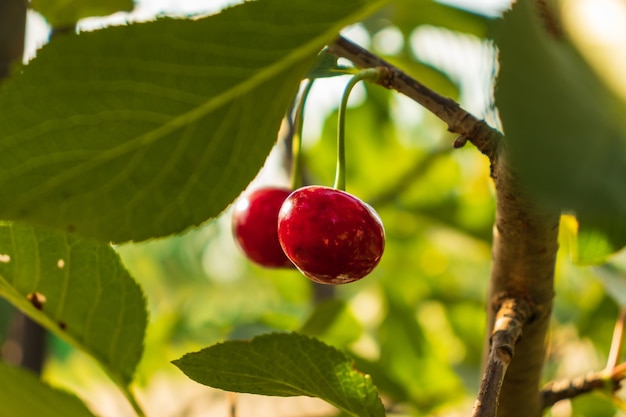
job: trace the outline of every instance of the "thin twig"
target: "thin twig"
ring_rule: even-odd
[[[109,375],[113,381],[117,384],[120,389],[122,393],[129,403],[138,417],[145,417],[147,416],[145,412],[139,402],[133,390],[130,385],[127,385],[120,381],[120,379],[116,377],[109,373]]]
[[[626,378],[626,362],[624,362],[620,364],[615,366],[611,371],[611,377],[614,379],[619,379],[621,380]]]
[[[567,399],[571,399],[598,389],[604,389],[609,387],[614,391],[619,390],[621,381],[625,378],[623,374],[614,374],[616,375],[607,374],[606,371],[589,373],[588,375],[569,380],[563,380],[551,382],[542,389],[541,393],[543,409],[547,409],[559,401]]]
[[[559,401],[566,399],[571,399],[580,395],[599,389],[611,388],[614,392],[621,387],[621,383],[626,377],[626,362],[620,363],[621,354],[624,338],[624,326],[626,318],[626,307],[621,307],[615,326],[608,361],[604,370],[570,380],[563,380],[552,382],[546,385],[541,392],[543,409],[547,409]]]
[[[237,415],[237,394],[233,392],[228,392],[228,396],[227,396],[229,407],[229,416],[232,417],[236,417]]]
[[[497,151],[503,135],[484,121],[477,118],[462,108],[458,103],[451,99],[440,95],[411,77],[396,67],[363,48],[340,36],[333,43],[328,46],[328,52],[348,59],[358,67],[362,68],[381,67],[387,70],[385,75],[377,83],[387,88],[395,90],[412,99],[434,114],[448,125],[448,130],[465,137],[493,162],[497,155]]]
[[[516,344],[521,337],[523,328],[531,316],[531,306],[523,299],[511,297],[503,299],[498,310],[494,327],[491,338],[491,348],[476,402],[474,406],[472,417],[495,417],[497,412],[498,400],[500,392],[508,366],[513,358]]]
[[[624,339],[624,327],[626,319],[626,307],[621,307],[614,329],[609,356],[607,361],[607,365],[605,370],[611,370],[615,368],[620,362],[622,350]]]

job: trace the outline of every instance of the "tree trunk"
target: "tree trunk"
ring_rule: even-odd
[[[506,156],[506,147],[502,145],[499,156],[493,161],[493,177],[496,185],[497,203],[493,247],[493,262],[488,299],[488,336],[484,355],[488,354],[490,329],[494,327],[495,316],[500,300],[507,296],[526,300],[531,305],[532,315],[524,327],[522,337],[515,348],[515,354],[508,368],[500,394],[498,412],[498,417],[535,417],[541,415],[542,409],[540,394],[540,385],[545,353],[545,341],[551,314],[554,291],[553,280],[558,241],[559,213],[538,207],[519,185]]]

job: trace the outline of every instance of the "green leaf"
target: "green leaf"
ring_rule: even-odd
[[[332,345],[341,347],[346,346],[356,341],[363,332],[362,326],[352,313],[344,300],[336,299],[329,299],[319,304],[301,327],[299,332],[308,336],[314,337]]]
[[[387,0],[304,1],[260,0],[228,8],[220,14],[197,20],[161,20],[54,38],[23,71],[3,84],[0,90],[0,207],[0,218],[24,220],[106,241],[140,240],[177,233],[218,215],[247,185],[258,172],[276,140],[281,120],[297,89],[322,47],[336,36],[339,30],[379,9]]]
[[[339,76],[349,74],[355,74],[359,71],[354,67],[342,66],[338,65],[338,57],[323,50],[318,56],[316,61],[313,66],[309,71],[306,77],[311,79],[320,78],[325,78]]]
[[[202,384],[229,391],[276,396],[307,396],[320,398],[353,416],[360,417],[385,415],[384,407],[369,376],[361,374],[353,368],[353,362],[345,354],[317,340],[296,333],[263,335],[248,341],[230,341],[212,346],[195,353],[190,353],[173,362],[178,367],[190,378]]]
[[[347,305],[345,301],[340,299],[329,299],[318,305],[312,313],[301,327],[300,332],[313,337],[318,337],[324,334],[330,329],[340,316],[347,309]]]
[[[606,252],[621,248],[626,244],[626,122],[624,116],[626,105],[606,86],[565,37],[555,35],[544,28],[531,2],[517,2],[512,11],[506,14],[498,32],[497,43],[500,50],[500,72],[496,89],[496,104],[499,109],[512,162],[523,183],[538,200],[550,207],[576,213],[586,231],[594,235],[595,247],[589,254],[581,254],[583,258],[602,258]],[[593,243],[587,237],[583,237],[583,246]],[[597,246],[600,234],[603,247]]]
[[[40,417],[88,417],[93,415],[78,398],[66,392],[51,387],[43,383],[31,372],[0,362],[0,404],[2,404],[2,416],[9,417],[35,416]]]
[[[33,9],[43,15],[52,27],[59,28],[71,26],[75,24],[81,18],[96,16],[104,16],[112,14],[119,11],[130,11],[133,7],[133,0],[65,0],[61,1],[57,0],[31,0],[30,4]]]
[[[578,216],[578,229],[576,237],[576,243],[574,246],[573,258],[574,262],[580,265],[598,265],[606,262],[609,257],[621,249],[626,242],[626,224],[622,219],[609,217],[593,219],[588,219],[584,217]]]
[[[82,239],[75,236],[44,230],[21,224],[0,223],[0,295],[48,329],[97,359],[114,381],[122,386],[128,385],[142,353],[144,336],[147,319],[146,304],[141,290],[125,269],[116,253],[110,245]]]

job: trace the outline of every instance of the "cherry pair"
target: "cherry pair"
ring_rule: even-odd
[[[329,284],[341,284],[358,280],[371,272],[378,263],[384,250],[385,238],[382,222],[376,212],[368,205],[345,191],[323,186],[306,186],[293,191],[286,188],[267,187],[258,189],[243,196],[236,204],[233,216],[233,233],[240,247],[249,259],[262,266],[275,268],[296,266],[302,273],[313,281]]]

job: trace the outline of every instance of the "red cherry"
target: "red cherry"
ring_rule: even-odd
[[[267,187],[258,189],[242,196],[237,202],[234,209],[232,220],[232,228],[235,239],[239,246],[249,259],[262,266],[270,268],[293,267],[293,265],[284,253],[279,243],[277,233],[277,223],[278,213],[284,201],[291,192],[288,188]]]
[[[314,281],[329,284],[342,284],[357,280],[370,273],[379,262],[383,253],[385,241],[384,228],[378,215],[371,207],[357,198],[343,191],[323,186],[307,186],[294,191],[283,203],[278,216],[278,235],[280,243],[286,255],[303,274]]]

